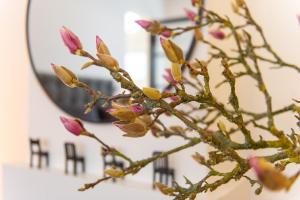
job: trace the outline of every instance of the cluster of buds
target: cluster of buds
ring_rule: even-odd
[[[132,105],[125,106],[117,104],[118,103],[112,103],[112,108],[108,109],[107,112],[114,117],[120,121],[115,121],[113,124],[124,132],[127,133],[123,136],[132,137],[141,137],[145,135],[148,131],[151,123],[151,119],[149,115],[145,114],[144,113],[144,107],[141,105],[136,104]]]
[[[144,20],[138,20],[135,22],[148,32],[154,35],[159,35],[163,36],[167,38],[172,36],[172,30],[163,25],[159,22],[155,20],[154,21]]]

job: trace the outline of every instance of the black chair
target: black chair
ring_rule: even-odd
[[[30,138],[30,152],[31,150],[30,157],[30,167],[33,167],[34,164],[33,163],[34,156],[37,156],[38,160],[38,168],[41,168],[42,166],[42,158],[45,158],[47,168],[48,166],[49,168],[49,153],[45,151],[42,151],[40,141],[39,139],[34,139]]]
[[[172,185],[175,178],[175,173],[174,169],[169,168],[168,159],[168,157],[164,157],[158,159],[153,162],[153,189],[155,189],[156,176],[157,173],[159,176],[159,182],[163,183],[163,184],[167,185]],[[161,154],[162,152],[155,151],[154,153],[153,151],[153,156],[155,156]],[[171,179],[170,184],[169,183],[169,177],[171,177]],[[165,177],[164,181],[163,178],[163,177]]]
[[[65,174],[68,174],[68,165],[69,161],[73,162],[73,174],[76,175],[77,175],[77,164],[78,162],[81,163],[82,169],[83,174],[85,171],[85,161],[84,157],[80,156],[78,156],[76,152],[76,148],[74,143],[67,142],[64,144],[65,148]]]
[[[124,170],[124,163],[121,161],[117,161],[114,154],[112,154],[109,152],[104,148],[102,148],[102,152],[100,153],[102,153],[103,163],[103,172],[105,171],[107,167],[114,167],[121,170]],[[103,174],[105,178],[105,173],[103,173]],[[115,179],[112,180],[115,182]]]

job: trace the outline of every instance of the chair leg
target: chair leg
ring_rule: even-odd
[[[46,155],[46,164],[48,168],[49,166],[49,155]]]
[[[175,173],[176,172],[172,173],[172,177],[171,175],[172,179],[171,185],[174,186],[175,178]]]
[[[30,157],[30,166],[32,169],[33,165],[33,154],[31,154]]]
[[[77,173],[77,161],[75,160],[73,160],[73,173],[76,177]]]
[[[42,156],[40,155],[38,155],[38,167],[40,170],[42,166],[42,162],[41,164],[42,160]]]
[[[153,172],[153,183],[152,186],[154,190],[155,188],[155,184],[156,178],[156,174],[157,173]]]
[[[82,172],[85,173],[85,160],[83,160],[82,165]]]
[[[159,173],[159,180],[161,184],[163,180],[163,174],[161,173]]]
[[[169,174],[166,174],[165,177],[165,185],[167,185],[168,187],[169,183]]]
[[[68,174],[68,160],[66,158],[65,163],[65,174]]]

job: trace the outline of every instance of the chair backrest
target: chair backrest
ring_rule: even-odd
[[[30,149],[31,153],[36,153],[41,152],[41,148],[40,141],[39,139],[34,139],[30,138]]]
[[[67,159],[69,158],[73,159],[71,158],[75,158],[77,157],[76,152],[76,148],[74,143],[67,142],[63,145],[65,146],[65,154]]]
[[[160,158],[154,161],[153,164],[154,169],[159,169],[157,168],[164,169],[168,169],[168,157],[162,157],[164,158]],[[156,151],[151,155],[156,156],[162,153],[163,152]]]

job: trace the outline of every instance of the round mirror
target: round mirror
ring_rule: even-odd
[[[183,17],[184,13],[183,8],[190,4],[190,0],[125,0],[121,1],[113,0],[108,1],[106,0],[46,0],[42,1],[38,0],[29,0],[27,15],[27,38],[30,57],[33,69],[40,83],[51,100],[64,111],[78,118],[92,122],[108,122],[113,119],[99,106],[93,111],[86,115],[83,114],[84,106],[90,99],[89,95],[82,90],[78,89],[71,89],[63,85],[55,76],[50,66],[51,63],[65,66],[69,68],[78,75],[79,79],[84,82],[99,90],[106,95],[111,95],[119,91],[106,70],[96,67],[92,67],[84,71],[80,70],[81,66],[86,62],[86,58],[71,55],[64,45],[60,37],[59,30],[62,26],[66,26],[78,35],[83,45],[84,49],[92,53],[96,52],[95,36],[98,35],[104,40],[114,57],[117,58],[121,66],[131,74],[138,86],[147,86],[152,85],[161,88],[165,87],[166,83],[161,79],[165,68],[169,67],[168,61],[163,57],[160,45],[155,45],[157,38],[152,37],[138,26],[134,21],[138,19],[160,19],[165,20],[165,23],[170,23],[170,27],[190,23]],[[191,43],[192,33],[190,35],[176,38],[182,45],[184,49],[188,49]]]

